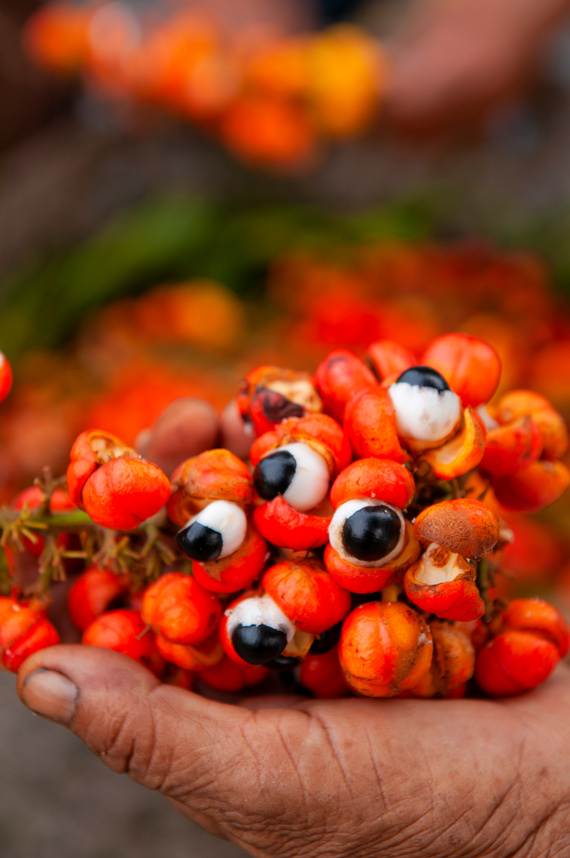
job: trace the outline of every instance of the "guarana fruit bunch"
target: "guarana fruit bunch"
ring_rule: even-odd
[[[513,538],[500,510],[536,511],[558,499],[570,481],[570,474],[561,459],[568,443],[564,421],[545,398],[528,390],[510,391],[491,401],[500,381],[500,360],[491,345],[458,332],[436,338],[419,359],[392,340],[372,343],[364,361],[348,350],[333,350],[312,375],[272,366],[256,367],[241,384],[236,402],[252,442],[249,463],[225,449],[211,449],[180,463],[170,478],[105,430],[83,431],[73,446],[66,484],[47,475],[0,512],[5,558],[0,616],[1,665],[15,671],[31,652],[58,642],[57,632],[46,616],[54,581],[69,575],[68,611],[85,644],[110,647],[144,664],[164,680],[189,689],[199,685],[235,692],[279,672],[287,683],[321,698],[355,694],[376,697],[460,697],[468,693],[510,696],[543,683],[570,647],[570,631],[560,611],[539,598],[503,600],[494,592],[502,548]],[[22,570],[32,565],[40,571],[27,579]]]

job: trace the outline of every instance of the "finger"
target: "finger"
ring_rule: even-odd
[[[143,667],[121,655],[95,647],[59,646],[37,653],[25,663],[18,676],[18,692],[23,703],[37,714],[68,727],[113,771],[128,774],[132,779],[148,788],[159,790],[181,806],[187,815],[210,830],[220,834],[228,827],[220,824],[225,812],[251,791],[253,773],[245,758],[241,726],[253,716],[242,708],[212,702],[178,688],[163,685]]]
[[[219,432],[219,423],[217,414],[212,405],[202,400],[188,397],[175,400],[164,410],[151,429],[140,433],[135,444],[140,454],[156,464],[169,475],[184,460],[216,446]]]
[[[435,131],[464,123],[473,124],[480,121],[495,106],[520,89],[537,69],[536,59],[546,34],[556,23],[560,15],[569,4],[568,0],[508,0],[500,4],[491,0],[459,0],[454,4],[430,3],[413,17],[409,31],[392,49],[391,68],[385,99],[385,117],[390,122],[417,131]]]
[[[221,415],[220,420],[222,444],[237,456],[243,459],[247,458],[253,441],[255,437],[251,425],[246,424],[239,413],[236,400],[234,398],[226,407]]]

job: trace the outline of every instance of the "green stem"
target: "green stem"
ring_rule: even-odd
[[[485,608],[484,621],[488,621],[490,617],[490,607],[488,592],[490,584],[490,578],[488,564],[486,558],[482,558],[478,563],[477,578],[478,587],[482,598],[485,604]]]
[[[0,511],[0,528],[5,529],[21,521],[26,528],[40,530],[83,530],[92,528],[96,526],[90,517],[85,512],[78,510],[67,513],[22,514],[22,511],[4,507]]]

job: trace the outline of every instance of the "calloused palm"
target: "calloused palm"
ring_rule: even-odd
[[[570,671],[561,667],[545,686],[531,693],[502,701],[473,700],[443,701],[348,699],[335,701],[263,698],[238,705],[215,702],[177,688],[162,685],[144,668],[122,656],[94,647],[60,646],[36,654],[25,663],[19,677],[19,694],[28,707],[71,728],[107,766],[168,797],[180,811],[212,832],[239,844],[253,855],[300,858],[348,856],[394,858],[508,858],[541,858],[568,855],[570,812]]]

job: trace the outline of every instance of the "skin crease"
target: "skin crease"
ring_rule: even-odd
[[[62,645],[34,654],[21,668],[17,683],[22,701],[33,710],[68,726],[109,768],[167,796],[178,810],[214,834],[236,842],[254,856],[280,858],[377,858],[553,858],[567,854],[570,817],[570,672],[561,666],[544,686],[531,693],[499,701],[477,700],[444,701],[355,699],[328,701],[273,697],[249,698],[238,705],[218,702],[158,682],[147,670],[121,655],[97,648]],[[69,704],[56,706],[52,693],[33,684],[51,677],[60,686],[71,679]]]

